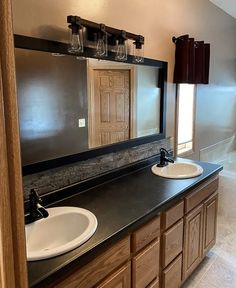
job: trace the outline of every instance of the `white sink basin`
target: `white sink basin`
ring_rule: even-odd
[[[85,209],[73,207],[58,207],[46,209],[49,214],[48,218],[45,218],[25,226],[27,250],[27,260],[32,261],[49,258],[65,253],[79,246],[89,239],[95,232],[97,227],[97,220],[94,214]]]
[[[193,163],[185,162],[174,162],[176,163],[171,163],[164,167],[157,167],[156,165],[152,166],[152,172],[157,175],[162,177],[176,179],[192,178],[201,175],[203,172],[203,168],[197,164]]]

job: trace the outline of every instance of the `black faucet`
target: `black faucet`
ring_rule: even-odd
[[[48,211],[40,204],[42,204],[42,200],[38,194],[35,190],[36,189],[31,189],[29,196],[29,214],[27,218],[27,224],[31,223],[42,218],[47,218],[49,215]]]
[[[166,155],[170,155],[168,151],[166,149],[162,148],[160,150],[160,163],[156,165],[158,166],[156,167],[163,167],[168,165],[168,162],[173,163],[174,163],[174,160],[173,159],[166,156]]]

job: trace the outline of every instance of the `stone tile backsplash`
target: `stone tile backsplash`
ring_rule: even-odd
[[[159,150],[162,146],[166,149],[171,149],[170,137],[165,139],[146,144],[141,145],[127,149],[125,149],[115,153],[111,153],[100,156],[86,160],[67,165],[26,176],[23,177],[24,193],[25,199],[27,199],[31,188],[35,188],[40,195],[54,191],[60,189],[69,185],[75,184],[81,181],[110,171],[150,157],[155,155],[159,153]]]

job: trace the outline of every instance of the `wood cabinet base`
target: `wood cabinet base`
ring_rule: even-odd
[[[218,185],[218,179],[215,177],[205,182],[189,192],[181,201],[160,214],[156,215],[152,219],[124,238],[108,248],[86,265],[69,272],[52,285],[46,287],[61,288],[159,288],[179,288],[198,266],[210,248],[214,245],[216,237],[217,203],[217,192],[215,191]]]

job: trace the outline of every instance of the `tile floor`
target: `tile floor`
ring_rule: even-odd
[[[217,241],[215,246],[211,250],[198,268],[182,287],[185,288],[236,288],[236,174],[229,171],[223,171],[220,175],[219,197]]]

